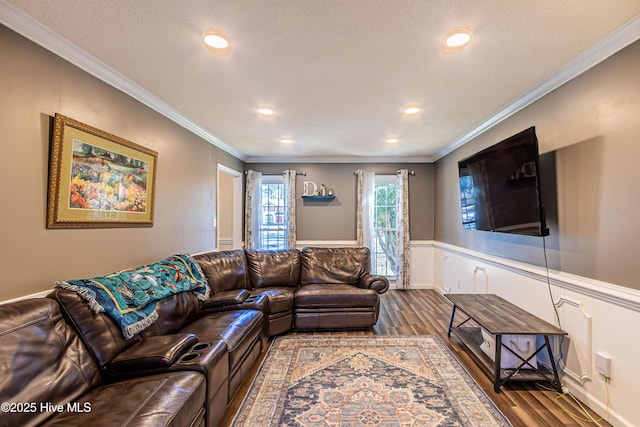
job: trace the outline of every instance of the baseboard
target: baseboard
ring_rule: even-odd
[[[435,289],[435,286],[432,284],[424,284],[416,283],[412,282],[410,286],[411,291],[412,290],[424,290]],[[390,289],[399,289],[394,283],[393,288],[390,283]]]
[[[563,384],[574,397],[594,411],[599,414],[609,423],[614,426],[635,427],[634,425],[620,414],[611,408],[607,408],[606,403],[604,403],[591,394],[585,392],[581,387],[577,386],[570,380],[562,379]],[[567,398],[571,399],[568,395]]]

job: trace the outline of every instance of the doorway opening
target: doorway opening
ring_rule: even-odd
[[[221,164],[217,164],[217,181],[216,222],[216,248],[221,251],[223,250],[242,249],[242,172],[230,168]]]

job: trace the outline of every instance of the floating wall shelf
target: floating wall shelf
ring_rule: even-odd
[[[302,196],[303,199],[308,200],[331,200],[335,198],[334,194],[333,196]]]

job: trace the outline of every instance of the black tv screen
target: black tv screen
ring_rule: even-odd
[[[538,143],[534,126],[479,152],[459,162],[459,179],[463,228],[467,229],[537,236],[548,235],[540,191]]]

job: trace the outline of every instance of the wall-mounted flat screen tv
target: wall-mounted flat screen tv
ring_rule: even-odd
[[[467,229],[537,236],[548,235],[540,189],[538,143],[534,126],[479,152],[459,162],[459,179],[463,228]]]

